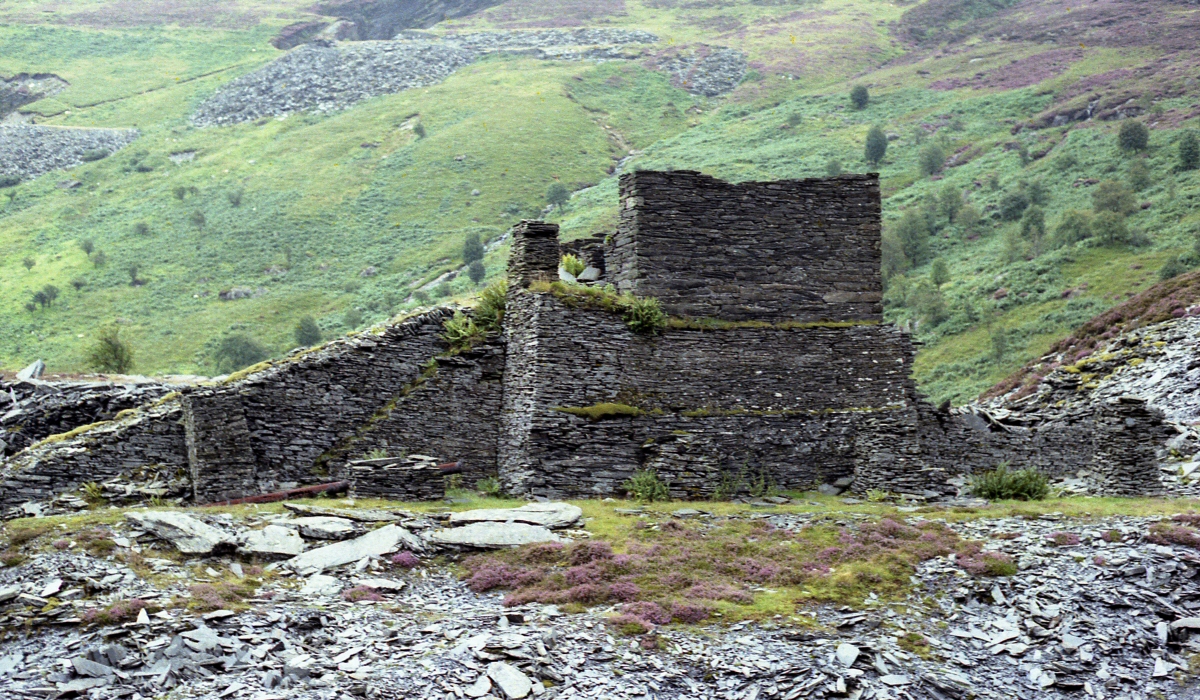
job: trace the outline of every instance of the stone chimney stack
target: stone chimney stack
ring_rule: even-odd
[[[508,281],[514,287],[528,287],[530,283],[536,280],[552,281],[558,279],[558,270],[560,263],[560,249],[558,239],[559,225],[538,221],[523,220],[512,229],[513,239],[508,266]]]

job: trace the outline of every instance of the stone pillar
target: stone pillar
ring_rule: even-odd
[[[223,391],[204,390],[183,395],[182,402],[184,416],[185,436],[195,501],[200,504],[255,495],[258,489],[256,476],[257,464],[243,406],[239,395],[227,389]]]
[[[557,281],[560,262],[560,250],[558,240],[559,225],[538,221],[523,220],[512,229],[513,239],[508,266],[508,281],[513,288],[524,288],[536,280]]]

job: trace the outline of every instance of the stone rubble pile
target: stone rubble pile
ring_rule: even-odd
[[[1190,658],[1200,652],[1200,556],[1195,549],[1150,543],[1144,538],[1158,519],[1121,517],[1082,522],[1051,515],[1034,520],[1011,518],[949,523],[963,537],[986,540],[986,548],[1013,555],[1020,571],[1013,577],[971,577],[947,557],[928,561],[917,570],[918,591],[900,604],[885,604],[870,594],[857,609],[818,607],[798,612],[799,625],[773,620],[693,628],[661,628],[644,638],[622,636],[607,620],[611,607],[565,616],[554,606],[502,607],[500,595],[476,595],[451,575],[424,564],[407,570],[375,557],[326,573],[268,579],[243,608],[191,613],[170,602],[196,581],[244,576],[241,564],[209,556],[197,564],[154,559],[155,586],[121,565],[68,549],[0,570],[0,625],[26,624],[39,616],[51,624],[0,643],[0,680],[14,697],[149,698],[173,690],[172,697],[348,700],[352,698],[622,698],[739,700],[817,698],[876,700],[964,698],[1193,698],[1200,689],[1187,670]],[[78,626],[84,595],[104,601],[141,599],[163,609],[109,626]],[[311,513],[327,509],[305,506],[285,518],[270,516],[261,522],[291,520],[297,528],[362,525],[383,515],[436,529],[431,519],[381,511],[349,510],[361,521]],[[526,508],[519,514],[482,511],[456,518],[469,523],[548,518],[546,509]],[[750,513],[782,528],[797,528],[830,514]],[[113,536],[122,551],[139,549],[137,532]],[[204,517],[232,530],[230,518]],[[866,516],[836,514],[850,524]],[[573,513],[557,509],[554,523]]]
[[[1082,411],[1099,402],[1119,402],[1123,397],[1136,396],[1144,400],[1147,407],[1161,411],[1175,433],[1163,442],[1159,457],[1164,485],[1172,495],[1200,497],[1200,364],[1196,360],[1195,349],[1200,342],[1200,317],[1188,316],[1140,328],[1113,338],[1108,343],[1077,362],[1058,356],[1033,391],[1019,389],[971,407],[1003,425],[1021,426]]]
[[[403,31],[392,40],[361,42],[332,42],[322,38],[293,50],[277,60],[228,83],[201,104],[190,120],[199,127],[227,125],[304,111],[329,112],[345,109],[365,99],[438,83],[460,68],[491,52],[516,53],[546,60],[628,60],[644,56],[643,47],[659,43],[659,36],[642,30],[604,29],[578,29],[468,33],[443,36],[421,31]],[[659,68],[671,74],[676,84],[696,94],[716,96],[733,90],[747,70],[746,54],[730,48],[705,49],[693,55],[674,55],[661,61]]]
[[[84,163],[84,154],[90,151],[102,151],[108,154],[114,153],[133,142],[140,135],[136,129],[117,129],[85,128],[14,124],[0,126],[0,176],[16,176],[25,180],[55,170],[73,167]]]

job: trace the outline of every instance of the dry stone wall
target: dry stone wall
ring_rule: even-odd
[[[377,415],[352,437],[332,452],[324,464],[331,473],[356,475],[364,470],[348,471],[345,467],[347,459],[360,459],[375,450],[383,450],[390,458],[417,454],[433,457],[436,463],[460,462],[464,481],[469,485],[482,478],[496,475],[496,451],[506,346],[498,338],[467,351],[437,358],[435,369],[425,371],[424,375],[388,407],[383,415]]]
[[[730,320],[881,320],[880,193],[876,175],[850,175],[833,178],[732,184],[691,171],[658,172],[638,171],[620,177],[620,223],[606,258],[607,274],[620,291],[658,298],[671,313],[682,316],[710,316]]]

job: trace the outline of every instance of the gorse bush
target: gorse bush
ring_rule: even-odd
[[[101,329],[95,342],[88,350],[86,354],[86,363],[89,368],[95,371],[123,374],[128,373],[134,366],[133,352],[129,344],[120,338],[119,329],[112,327]]]
[[[621,487],[633,499],[642,502],[669,501],[670,497],[667,485],[661,480],[656,472],[652,470],[636,471]]]
[[[560,267],[569,274],[576,277],[582,273],[586,269],[586,265],[583,260],[573,254],[568,253],[561,257]]]
[[[1042,500],[1050,495],[1049,481],[1047,476],[1031,468],[1015,471],[1010,471],[1008,463],[1002,463],[995,470],[971,476],[969,487],[974,496],[991,500]]]

